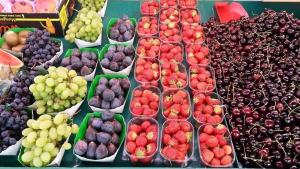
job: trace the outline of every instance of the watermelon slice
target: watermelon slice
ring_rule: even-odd
[[[13,73],[19,72],[17,71],[24,65],[23,62],[16,57],[2,50],[0,50],[0,66],[3,67],[3,66],[5,67],[9,67]]]

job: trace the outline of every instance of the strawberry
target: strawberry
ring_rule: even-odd
[[[168,125],[166,126],[170,128],[170,131],[172,134],[178,132],[176,131],[180,130],[180,124],[176,121],[170,121]]]
[[[211,148],[218,146],[218,139],[214,136],[210,135],[206,141],[206,145]]]
[[[177,150],[175,148],[169,147],[164,147],[162,151],[163,155],[165,155],[168,160],[175,160],[177,157]]]
[[[214,131],[214,127],[211,125],[205,125],[203,131],[207,134],[212,134]]]
[[[178,1],[179,3],[179,7],[182,8],[196,8],[197,6],[197,0],[180,0]]]
[[[133,131],[137,134],[139,134],[140,133],[142,129],[139,125],[135,124],[131,124],[128,129],[130,130],[128,131]]]
[[[209,105],[205,105],[203,109],[203,113],[206,114],[212,114],[213,112],[213,107]]]
[[[135,152],[136,146],[135,142],[131,141],[129,141],[128,143],[127,141],[126,148],[127,152],[131,154]]]
[[[208,67],[200,65],[193,65],[191,66],[190,67],[190,86],[194,91],[209,92],[213,91],[214,89],[215,82],[211,79],[212,76],[211,69]],[[200,79],[204,77],[205,75],[205,81],[200,81],[204,79]]]
[[[223,135],[227,132],[227,127],[226,129],[225,125],[221,124],[218,124],[214,129],[214,133],[216,134]]]
[[[192,131],[192,127],[189,122],[183,121],[181,122],[180,123],[180,129],[184,131],[184,132],[188,132]]]
[[[135,75],[135,79],[140,83],[144,85],[154,84],[157,85],[157,80],[159,80],[160,76],[160,71],[159,62],[157,59],[151,58],[143,58],[139,57],[137,60],[136,64]]]
[[[205,133],[201,133],[199,136],[199,141],[202,143],[207,141],[205,140],[207,140],[209,135]]]
[[[177,0],[160,0],[160,4],[161,8],[170,7],[176,7],[177,5]]]
[[[171,138],[168,143],[168,145],[173,147],[177,147],[179,143],[177,139],[173,138]]]
[[[202,158],[205,162],[210,163],[214,157],[214,153],[208,149],[203,149],[201,152]]]
[[[157,126],[155,125],[157,124],[153,124],[147,128],[146,131],[147,133],[152,132],[157,132],[158,130]]]
[[[214,113],[218,115],[221,115],[222,113],[222,107],[219,105],[215,105],[214,108]]]
[[[154,58],[158,57],[159,53],[160,42],[159,38],[153,37],[143,37],[145,38],[140,38],[138,42],[137,49],[137,53],[139,57],[143,57]]]
[[[187,8],[185,9],[181,9],[180,11],[181,21],[180,19],[181,24],[198,24],[200,21],[200,17],[199,13],[197,9]]]
[[[155,142],[157,139],[157,132],[155,132],[151,131],[147,133],[146,137],[149,143],[150,142]]]
[[[158,19],[156,17],[144,16],[143,17],[142,16],[138,22],[137,27],[137,32],[140,37],[147,36],[149,36],[154,35],[158,33]]]
[[[175,23],[173,22],[168,24],[164,23],[160,24],[159,29],[159,36],[162,42],[165,43],[180,43],[182,39],[181,34],[180,28],[178,23]]]
[[[137,133],[134,131],[129,131],[127,135],[127,140],[131,141],[135,141],[137,137]]]
[[[143,147],[137,147],[134,154],[135,154],[135,155],[138,159],[142,159],[143,158],[146,156],[146,149]]]
[[[233,158],[229,155],[225,155],[221,160],[221,165],[228,165],[232,163]]]
[[[232,154],[232,147],[228,145],[225,145],[222,147],[226,155],[228,155]]]
[[[202,44],[204,41],[204,34],[203,27],[199,24],[184,24],[182,28],[182,38],[184,43],[187,44]]]
[[[136,141],[136,146],[141,147],[145,147],[147,143],[147,138],[145,136],[141,136],[141,135],[137,137],[135,141]]]
[[[145,122],[142,122],[141,126],[142,130],[146,131],[146,130],[150,125],[151,127],[151,122],[147,120],[143,121]]]
[[[176,138],[180,144],[184,144],[187,143],[187,139],[184,131],[180,130],[176,132],[174,136],[175,140]]]
[[[226,145],[227,143],[227,141],[223,135],[216,135],[216,136],[218,140],[219,145],[222,146]]]
[[[220,160],[216,158],[213,158],[210,163],[212,166],[220,166],[221,164]]]
[[[177,23],[179,22],[179,13],[178,9],[173,7],[168,7],[170,8],[165,8],[161,10],[159,17],[161,23],[167,23],[165,24],[174,23],[174,22]]]
[[[147,153],[147,155],[152,155],[156,150],[156,144],[154,143],[149,143],[149,145],[148,143],[146,147]]]
[[[186,154],[189,148],[189,144],[180,144],[177,146],[177,150]]]
[[[181,43],[162,43],[160,47],[160,57],[159,59],[163,62],[174,61],[178,62],[182,62],[183,60],[183,47]]]
[[[162,75],[161,82],[164,89],[180,89],[184,88],[187,84],[187,73],[184,65],[173,61],[173,62],[164,61],[162,64]],[[170,65],[167,69],[165,66],[164,66],[165,64]],[[169,73],[164,73],[167,72]]]
[[[164,133],[163,138],[163,144],[167,145],[171,139],[171,136],[168,134]]]
[[[141,8],[140,10],[142,15],[146,15],[155,16],[157,13],[158,15],[159,9],[159,2],[156,0],[146,0],[141,4]]]
[[[221,158],[225,155],[225,151],[221,148],[219,147],[215,147],[214,146],[213,151],[215,157],[220,159]]]
[[[133,163],[137,163],[139,160],[135,155],[131,155],[130,157],[130,161]]]

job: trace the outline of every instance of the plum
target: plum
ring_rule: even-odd
[[[117,148],[114,144],[110,143],[109,143],[107,147],[108,151],[108,156],[110,156],[114,154],[117,150]]]
[[[77,155],[83,156],[81,155],[83,155],[87,152],[88,146],[86,142],[82,140],[80,140],[75,144],[74,151]]]
[[[72,56],[79,57],[81,54],[80,50],[78,48],[74,48],[73,50],[72,48]]]
[[[96,131],[90,126],[88,126],[88,127],[85,134],[85,139],[88,141],[96,141]]]
[[[97,62],[93,60],[91,60],[90,63],[90,67],[95,68],[95,65],[96,67]]]
[[[87,57],[83,57],[82,56],[81,61],[83,64],[83,65],[88,66],[90,66],[90,61]]]
[[[110,62],[108,58],[103,58],[105,59],[102,59],[100,63],[102,65],[100,66],[104,66],[103,67],[108,69],[110,66]]]
[[[128,31],[127,30],[124,34],[124,38],[123,36],[124,41],[128,41],[132,39],[133,38],[132,34]]]
[[[101,108],[104,109],[110,109],[110,102],[108,102],[104,100],[102,100],[101,104]]]
[[[80,61],[79,57],[75,56],[72,56],[70,61],[72,65],[73,65],[80,62],[81,64],[81,59]]]
[[[130,87],[130,82],[128,78],[123,78],[125,79],[121,79],[120,82],[121,85],[123,89],[128,90]]]
[[[90,52],[91,59],[93,60],[97,60],[98,59],[97,55],[93,52]]]
[[[124,103],[125,99],[123,95],[119,95],[118,98],[122,104]]]
[[[101,106],[101,101],[99,97],[100,96],[96,96],[92,97],[89,101],[89,104],[90,106],[99,107]]]
[[[104,77],[101,77],[99,80],[99,84],[102,84],[107,85],[108,83],[108,79]]]
[[[121,83],[119,81],[119,79],[118,79],[113,78],[109,80],[109,85],[112,86],[115,84]]]
[[[127,55],[133,55],[134,54],[134,50],[132,46],[128,46],[124,48],[124,53]]]
[[[117,41],[121,42],[125,41],[124,40],[123,36],[119,36],[117,39]]]
[[[112,101],[115,97],[115,93],[110,89],[105,89],[103,92],[102,96],[103,100],[108,102]]]
[[[113,118],[115,114],[115,113],[108,110],[104,110],[101,117],[102,120],[105,121],[113,120]]]
[[[78,62],[72,63],[72,68],[76,70],[79,70],[83,65],[81,61],[79,60]],[[72,60],[73,56],[71,59]],[[72,62],[73,61],[71,61],[71,62]]]
[[[117,62],[113,61],[111,63],[110,61],[109,69],[116,72],[119,70],[119,66]]]
[[[112,122],[110,121],[106,121],[102,124],[101,129],[103,132],[112,133],[114,132],[114,126]]]
[[[126,56],[123,61],[124,66],[127,67],[132,63],[132,61],[131,57],[127,56]]]
[[[61,66],[67,67],[66,66],[70,65],[71,61],[70,63],[70,57],[65,57],[67,58],[62,59]]]
[[[124,93],[124,92],[119,84],[116,84],[112,86],[111,89],[116,95],[117,96],[125,94]]]
[[[111,39],[117,39],[120,35],[120,34],[119,30],[115,29],[111,29],[110,36]]]
[[[117,46],[113,45],[109,47],[108,50],[109,51],[115,52],[116,51],[116,47]]]
[[[118,98],[114,98],[114,99],[111,104],[111,108],[113,108],[113,109],[121,106],[122,104]]]
[[[127,31],[127,27],[123,24],[122,23],[120,24],[118,29],[121,34],[123,34]]]
[[[97,147],[96,143],[92,141],[88,144],[87,152],[86,153],[86,157],[92,159],[96,158],[95,157],[95,154]]]
[[[116,49],[118,52],[123,52],[125,48],[123,45],[118,45]]]
[[[106,58],[110,60],[112,60],[113,59],[114,51],[108,50],[108,52],[103,56]]]
[[[101,95],[106,88],[107,88],[106,85],[102,84],[99,84],[96,88],[95,95]]]
[[[92,123],[91,121],[91,125],[94,129],[99,130],[100,130],[103,123],[102,119],[98,118],[93,118]]]
[[[91,53],[93,53],[88,51],[83,51],[81,54],[82,59],[85,58],[91,60],[89,59],[93,59],[91,57]]]
[[[92,72],[90,68],[86,66],[83,66],[81,69],[80,74],[83,76],[90,75]]]
[[[107,148],[104,144],[100,144],[97,148],[95,152],[96,156],[96,159],[103,159],[103,158],[108,156],[108,149]]]
[[[116,52],[118,53],[114,53],[112,61],[118,62],[122,61],[125,57],[125,54],[122,52]]]
[[[111,143],[112,138],[113,137],[109,134],[105,132],[100,132],[96,134],[97,138],[97,140],[99,143],[108,144],[110,141]]]
[[[114,133],[113,133],[111,137],[111,143],[112,143],[117,146],[119,145],[119,138],[118,134]]]
[[[122,130],[122,126],[120,122],[116,120],[113,121],[114,130],[116,133],[120,133]]]

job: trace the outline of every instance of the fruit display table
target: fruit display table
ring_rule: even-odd
[[[60,167],[99,167],[103,168],[120,167],[124,167],[128,168],[135,167],[149,167],[164,168],[169,166],[164,164],[161,156],[160,156],[158,152],[154,158],[156,160],[153,164],[145,166],[146,165],[132,165],[127,158],[124,157],[124,144],[121,146],[115,161],[111,163],[101,163],[83,162],[74,156],[73,149],[65,151]],[[105,16],[103,19],[103,24],[102,45],[94,48],[101,50],[104,45],[109,43],[105,29],[106,29],[108,22],[111,18],[116,18],[121,17],[124,13],[130,17],[138,19],[140,18],[140,0],[108,0]],[[285,10],[296,15],[296,17],[300,18],[299,3],[275,3],[253,2],[243,2],[241,3],[250,15],[260,14],[265,8],[270,8],[274,10]],[[198,9],[200,12],[202,22],[206,22],[209,18],[214,16],[215,12],[213,8],[214,2],[208,1],[198,1]],[[197,137],[195,133],[194,142],[194,152],[187,166],[189,168],[204,168],[205,166],[200,159]],[[0,167],[23,167],[17,160],[17,156],[0,156]],[[86,98],[78,113],[74,118],[74,123],[80,125],[80,124],[87,113],[91,113],[92,111],[88,105]],[[129,111],[130,100],[132,92],[130,92],[124,110],[122,114],[125,119],[126,123],[128,123],[132,116]],[[64,52],[62,55],[63,57],[68,49],[76,48],[76,45],[68,42],[62,37],[57,37],[63,42]],[[129,78],[131,83],[130,91],[137,86],[137,82],[134,79],[134,73],[132,68]],[[158,122],[161,130],[162,125],[165,121],[162,114],[162,108],[160,108],[158,116]],[[235,159],[233,167],[237,168],[242,167]],[[99,65],[95,75],[103,73]],[[70,139],[70,142],[73,146],[74,137],[73,135]],[[136,46],[138,39],[136,35],[134,46]],[[197,128],[194,126],[194,132],[197,133]],[[182,64],[187,65],[186,59]],[[195,121],[191,118],[190,122],[195,123]],[[88,83],[88,88],[90,87],[91,83]]]

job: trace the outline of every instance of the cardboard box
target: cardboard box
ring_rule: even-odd
[[[19,0],[20,3],[22,1],[29,4],[28,6],[32,5],[32,13],[16,13],[12,11],[20,9],[20,8],[15,7],[15,9],[9,0],[0,0],[0,5],[4,9],[0,14],[0,36],[5,32],[11,28],[20,27],[33,27],[42,29],[46,29],[52,34],[58,36],[63,36],[68,23],[72,15],[77,1],[75,0],[57,0],[57,6],[52,6],[52,10],[55,12],[49,13],[38,13],[39,8],[37,6],[35,9],[35,1],[23,0]],[[43,6],[49,7],[46,5],[41,5]],[[18,0],[14,1],[18,2]],[[40,0],[38,1],[44,1]],[[29,8],[31,11],[30,7]]]

